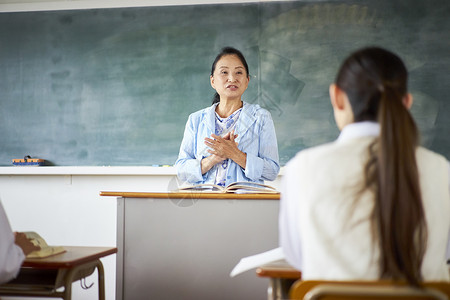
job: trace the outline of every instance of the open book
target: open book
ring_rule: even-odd
[[[28,254],[26,258],[43,258],[61,253],[62,253],[66,251],[63,246],[49,246],[46,242],[40,235],[35,232],[23,232],[26,236],[29,240],[30,239],[33,244],[40,247],[42,249],[35,251],[34,251]]]
[[[181,187],[174,192],[190,192],[223,193],[280,193],[275,188],[264,184],[252,182],[235,182],[223,187],[215,184],[207,183],[195,185]]]

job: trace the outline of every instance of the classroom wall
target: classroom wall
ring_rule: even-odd
[[[175,176],[175,169],[171,167],[167,168],[123,168],[115,167],[105,168],[101,167],[89,168],[66,168],[54,167],[39,172],[39,168],[28,168],[29,170],[21,170],[17,168],[0,167],[0,198],[7,213],[13,230],[18,231],[35,231],[42,235],[50,245],[109,246],[116,246],[116,197],[99,197],[99,191],[133,191],[137,192],[160,191],[166,191],[173,188]],[[115,300],[115,255],[102,259],[105,269],[106,299]],[[95,282],[94,286],[89,290],[83,290],[77,282],[73,286],[73,300],[92,300],[97,299],[97,279],[95,273],[86,280],[88,284]],[[270,185],[279,187],[280,177]]]

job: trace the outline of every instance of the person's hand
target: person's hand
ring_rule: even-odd
[[[223,161],[228,158],[219,155],[217,154],[211,154],[213,155],[209,156],[210,160],[210,162],[214,165]],[[233,136],[231,132],[229,132],[224,136],[223,135],[222,139],[227,140],[231,140],[231,138],[236,139],[238,135],[233,132]],[[212,138],[217,137],[217,136],[213,134],[212,137]],[[237,141],[236,143],[236,147],[238,145]],[[210,151],[207,152],[211,153]]]
[[[34,251],[39,250],[42,248],[38,246],[37,246],[32,243],[30,239],[28,239],[24,233],[20,232],[15,232],[15,244],[16,244],[21,248],[25,255],[25,256]]]
[[[232,132],[228,132],[225,136],[221,137],[226,140],[230,140],[232,136],[234,140],[235,139],[236,139],[238,135],[233,133],[235,132],[234,131],[230,131]]]
[[[208,171],[215,165],[229,158],[233,160],[244,168],[245,168],[246,158],[246,154],[242,152],[238,149],[238,143],[234,140],[239,136],[232,131],[222,137],[212,134],[210,138],[205,138],[205,144],[210,148],[208,151],[211,155],[203,159],[201,163],[201,169],[203,175]]]
[[[216,164],[221,162],[225,160],[227,158],[214,154],[213,154],[209,156],[205,159],[208,159],[210,165],[211,164],[213,167]],[[209,153],[209,150],[208,151]]]
[[[237,138],[237,134],[234,134],[234,131],[227,133],[223,138],[214,134],[211,135],[211,138],[205,138],[205,143],[210,149],[207,151],[211,154],[222,160],[217,161],[217,163],[224,160],[228,158],[233,159],[237,153],[242,152],[238,148],[238,143],[234,140]]]
[[[209,148],[208,152],[215,156],[213,157],[222,159],[216,162],[217,163],[229,158],[240,166],[245,169],[246,165],[246,154],[238,149],[238,142],[235,141],[238,135],[231,131],[223,137],[218,136],[214,134],[211,135],[211,138],[205,138],[205,143]]]

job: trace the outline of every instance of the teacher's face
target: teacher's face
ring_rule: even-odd
[[[211,85],[217,92],[220,96],[221,100],[232,100],[236,99],[241,100],[242,95],[248,87],[249,79],[248,75],[244,66],[239,58],[235,55],[225,55],[217,62],[214,74],[210,77]]]

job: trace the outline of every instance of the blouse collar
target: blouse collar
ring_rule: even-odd
[[[338,138],[338,141],[344,141],[357,138],[371,136],[379,136],[380,132],[380,126],[377,122],[369,121],[364,121],[362,122],[358,122],[349,124],[344,127],[341,132]]]

